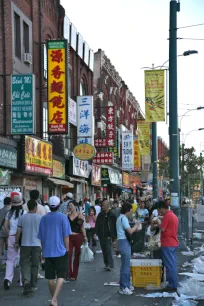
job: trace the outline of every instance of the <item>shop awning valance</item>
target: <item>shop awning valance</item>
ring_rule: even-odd
[[[71,183],[64,180],[53,178],[48,178],[48,180],[49,180],[55,184],[58,185],[68,186],[70,188],[74,188],[74,185]]]

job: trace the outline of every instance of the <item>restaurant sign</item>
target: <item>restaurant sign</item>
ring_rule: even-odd
[[[0,166],[16,169],[17,167],[17,150],[14,148],[10,146],[4,144],[0,144]]]
[[[92,145],[84,143],[83,143],[76,145],[73,151],[74,156],[80,160],[88,161],[89,160],[93,159],[93,158],[95,155],[96,151],[94,147]]]
[[[52,177],[63,179],[65,179],[65,162],[62,162],[57,160],[53,160],[53,172]]]
[[[25,171],[35,173],[39,173],[47,176],[52,175],[53,169],[52,170],[53,167],[52,144],[33,137],[27,136],[25,136]]]

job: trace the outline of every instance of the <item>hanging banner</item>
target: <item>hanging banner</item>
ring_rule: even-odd
[[[73,175],[82,177],[87,178],[89,177],[89,166],[88,161],[82,161],[74,157],[73,158]]]
[[[77,140],[78,144],[83,143],[94,145],[94,131],[93,126],[94,128],[93,121],[93,96],[78,96],[77,99]]]
[[[16,135],[35,134],[35,119],[36,121],[35,108],[36,104],[35,97],[35,75],[31,74],[19,74],[17,75],[12,75],[11,78],[11,134]]]
[[[95,158],[94,156],[93,162],[96,164],[108,165],[112,165],[114,161],[114,156],[113,152],[97,152]]]
[[[150,123],[147,122],[143,120],[144,121],[138,121],[138,126],[137,124],[138,132],[138,137],[139,149],[140,155],[149,155],[150,153]]]
[[[48,134],[67,134],[68,130],[68,97],[67,74],[67,66],[68,68],[67,59],[67,40],[59,40],[53,41],[51,40],[47,42],[48,73],[47,83],[48,93]]]
[[[165,121],[165,103],[164,82],[164,70],[146,70],[145,73],[145,117],[146,122],[152,122]]]
[[[133,170],[133,133],[131,132],[122,132],[122,169],[125,170]]]
[[[74,124],[72,125],[77,126],[77,109],[76,102],[70,98],[69,101],[69,123]]]
[[[138,139],[136,138],[134,138],[134,171],[140,171],[141,169],[141,158],[140,154],[139,147]]]
[[[128,187],[129,189],[130,185],[130,177],[128,173],[123,172],[122,175],[122,182],[124,187]]]

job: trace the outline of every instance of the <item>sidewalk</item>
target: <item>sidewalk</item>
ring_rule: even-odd
[[[69,305],[74,306],[101,306],[99,305],[114,306],[118,305],[125,306],[156,306],[170,306],[172,299],[167,298],[163,299],[159,298],[153,299],[149,298],[137,297],[134,295],[145,294],[150,292],[142,289],[136,289],[135,293],[131,296],[122,296],[118,294],[118,287],[103,286],[105,282],[114,281],[119,281],[120,258],[115,257],[115,267],[114,272],[108,272],[104,271],[103,267],[102,254],[97,254],[95,258],[94,262],[83,264],[80,265],[79,280],[64,285],[59,301],[59,306],[65,306]],[[16,268],[15,279],[9,291],[4,291],[3,284],[4,271],[0,270],[0,305],[5,306],[43,306],[49,305],[50,295],[48,289],[46,280],[39,280],[38,287],[38,291],[35,296],[26,299],[22,294],[22,290],[17,282],[19,274],[19,269]],[[178,263],[179,267],[190,258],[186,256],[178,255]],[[199,304],[200,306],[204,304]]]

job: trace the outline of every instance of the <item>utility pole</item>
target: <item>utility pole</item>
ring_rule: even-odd
[[[180,10],[180,3],[176,0],[170,0],[170,26],[169,49],[169,132],[170,154],[170,187],[172,208],[179,219],[179,233],[180,247],[182,248],[184,247],[184,243],[181,231],[181,219],[180,196],[180,178],[179,171],[180,173],[179,164],[179,139],[178,118],[177,85],[177,14]]]
[[[157,132],[157,124],[158,123],[154,122],[152,124],[152,158],[153,176],[153,197],[155,200],[158,196],[158,165],[157,167],[158,159],[158,149]]]

